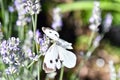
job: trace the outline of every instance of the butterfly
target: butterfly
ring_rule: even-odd
[[[53,42],[51,46],[50,46],[46,52],[43,63],[43,70],[47,73],[55,72],[57,68],[58,69],[59,69],[63,66],[67,67],[68,68],[73,68],[76,64],[76,56],[73,52],[66,50],[68,49],[72,49],[72,44],[59,38],[59,36],[58,32],[57,32],[54,30],[48,28],[42,27],[42,29],[46,36],[48,36],[52,41],[53,39]]]

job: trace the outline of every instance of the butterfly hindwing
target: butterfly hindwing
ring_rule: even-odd
[[[46,53],[43,64],[43,69],[44,69],[46,73],[48,73],[56,71],[56,68],[59,69],[61,68],[61,64],[58,52],[58,50],[55,43],[53,44],[52,44]]]
[[[76,58],[75,54],[65,49],[60,46],[58,46],[58,50],[60,57],[60,61],[61,59],[62,63],[65,67],[72,68],[75,66],[76,62]]]

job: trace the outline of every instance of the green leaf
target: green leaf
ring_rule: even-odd
[[[69,3],[64,3],[57,6],[58,7],[62,10],[60,11],[64,13],[65,12],[79,10],[91,10],[93,8],[94,2],[95,1],[75,1],[77,2]],[[119,3],[115,3],[108,1],[101,1],[100,4],[101,9],[104,10],[109,10],[116,11],[120,12],[120,8],[119,10],[120,7],[120,4]]]

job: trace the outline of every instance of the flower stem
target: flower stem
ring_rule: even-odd
[[[10,80],[8,75],[6,73],[6,76],[7,80]]]
[[[29,72],[32,79],[33,80],[35,79],[33,75],[31,73],[26,66],[23,67]]]
[[[91,47],[92,41],[94,37],[95,33],[93,30],[90,36],[90,38],[88,44],[88,49]]]
[[[49,78],[47,76],[45,80],[49,80]]]
[[[10,16],[9,27],[8,34],[9,32],[8,36],[9,35],[8,37],[11,37],[12,30],[12,26],[13,16],[10,12]]]
[[[35,24],[34,15],[32,15],[32,21],[33,29],[33,33],[35,33]]]
[[[3,26],[5,37],[8,38],[8,35],[7,32],[8,34],[7,29],[6,17],[8,17],[8,16],[7,10],[5,13],[5,9],[3,0],[0,0],[1,13],[3,21],[3,24],[4,28]],[[6,14],[7,16],[5,16]]]
[[[31,64],[27,66],[27,70],[28,69],[37,61],[32,61],[34,62],[30,63]],[[41,54],[37,57],[39,58],[43,55]]]
[[[36,32],[37,24],[37,14],[35,14],[35,24],[34,29]]]
[[[12,77],[12,80],[16,80],[15,79],[14,75],[10,76]]]
[[[32,16],[32,20],[33,26],[33,33],[35,38],[35,34],[37,25],[37,14],[35,14],[35,19],[33,14]]]
[[[36,47],[36,51],[38,48],[37,43],[35,41],[35,36],[37,24],[37,14],[34,15],[36,16],[32,15],[32,19],[33,29],[34,40],[33,45],[33,49],[34,51]],[[35,18],[34,19],[34,17],[35,17]]]
[[[41,64],[40,63],[42,62],[38,61],[38,80],[40,80],[40,74],[41,66],[40,68]]]
[[[64,67],[65,66],[62,66],[60,74],[60,76],[59,80],[62,80],[63,79]]]

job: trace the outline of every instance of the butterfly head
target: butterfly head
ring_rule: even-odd
[[[46,35],[47,36],[51,39],[57,41],[58,41],[59,37],[58,31],[57,33],[56,31],[49,28],[42,27],[42,30]]]

